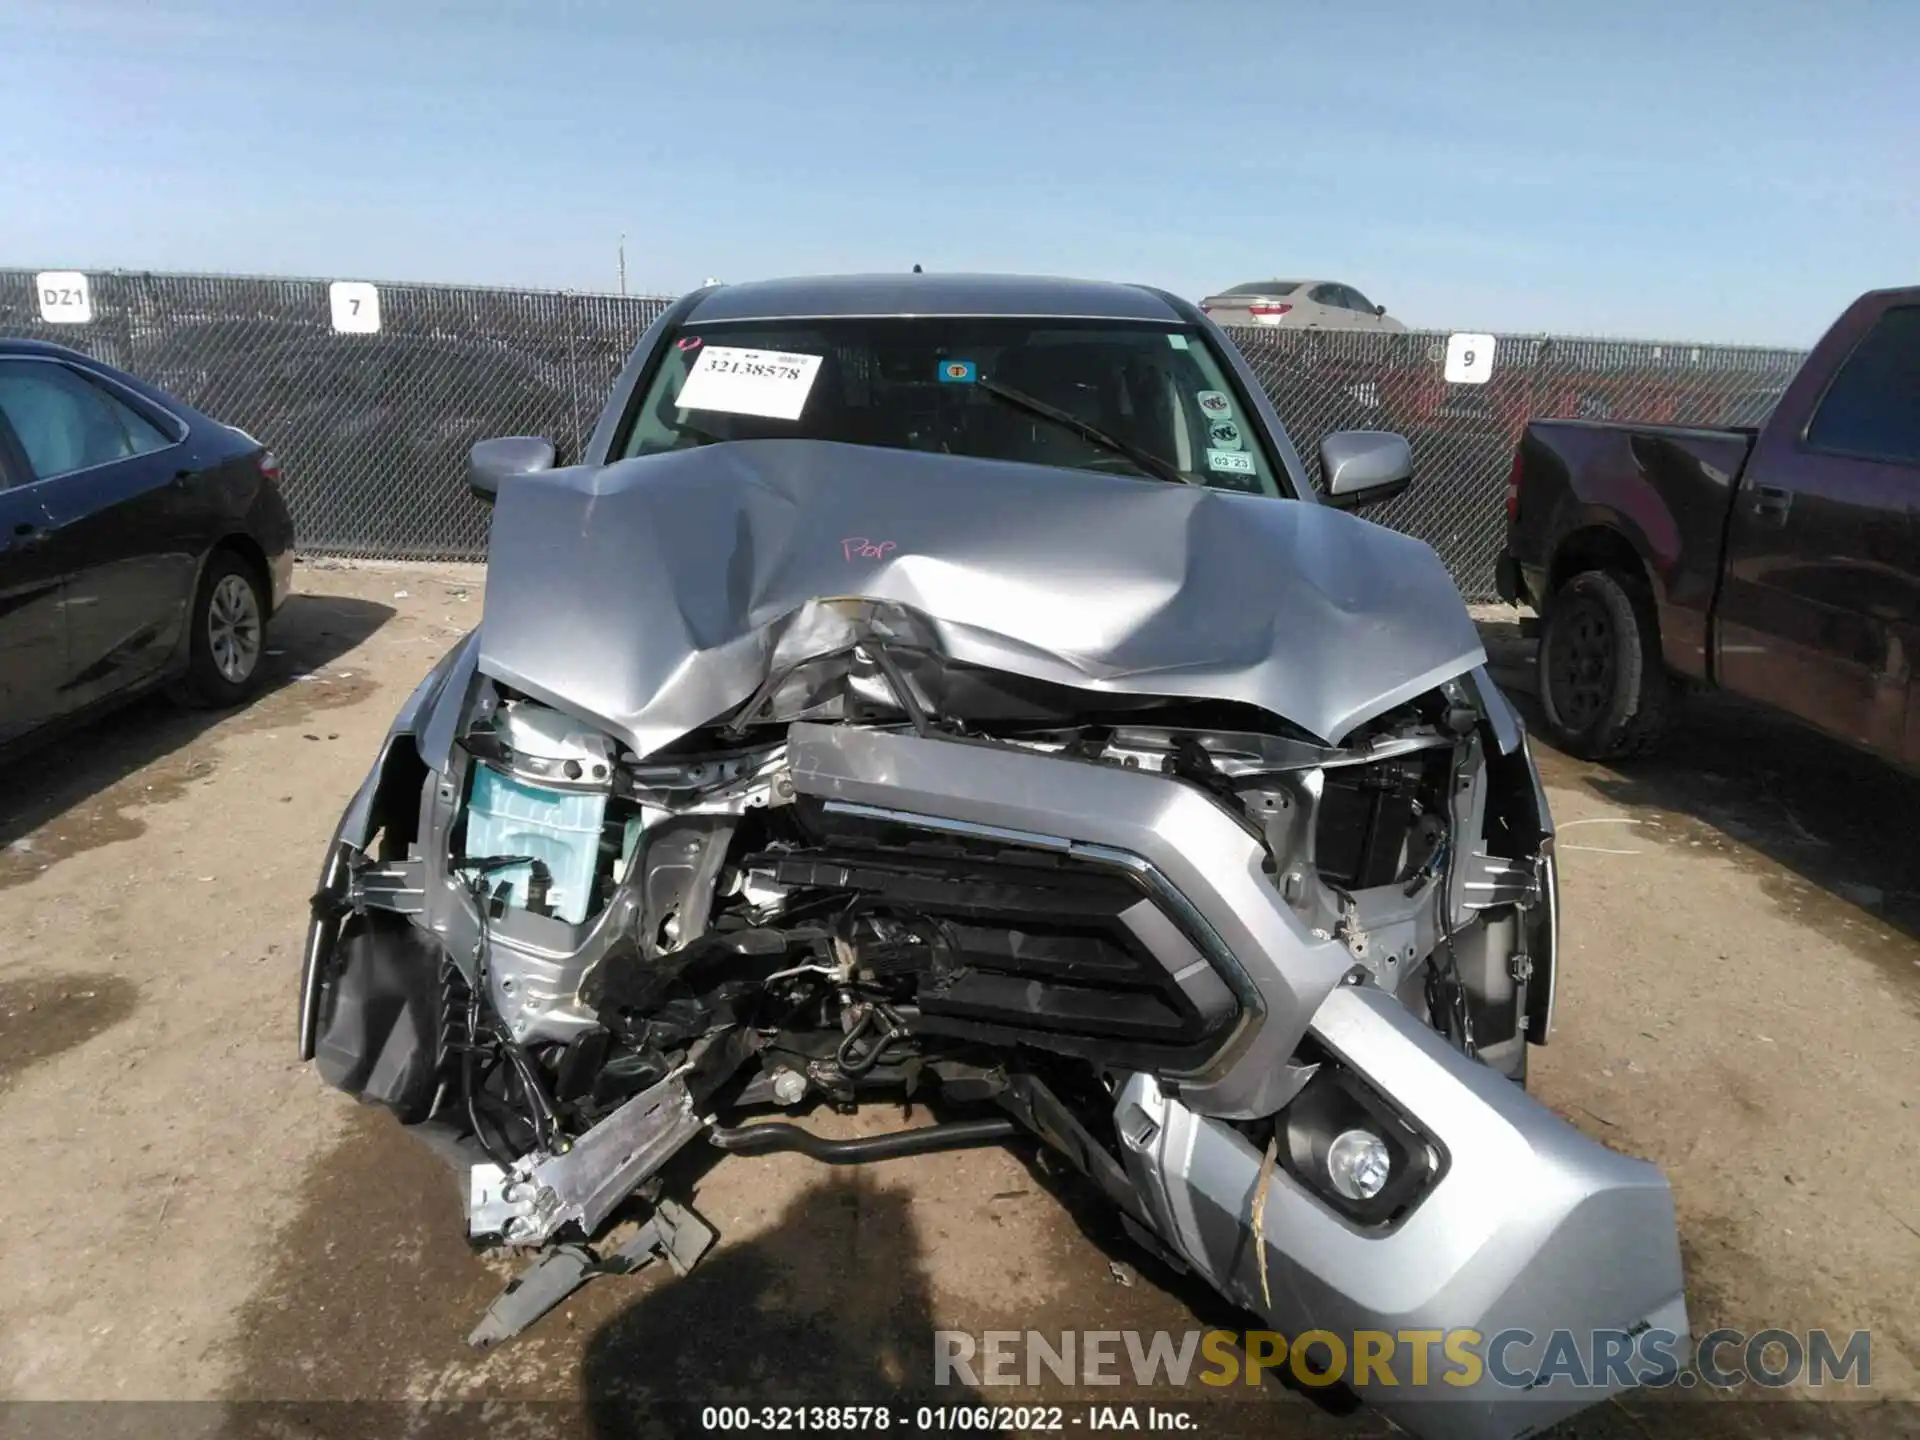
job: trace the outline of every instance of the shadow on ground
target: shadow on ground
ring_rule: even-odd
[[[937,1322],[908,1199],[902,1192],[880,1188],[859,1170],[831,1170],[793,1201],[770,1230],[749,1243],[721,1250],[679,1283],[655,1288],[592,1334],[581,1361],[581,1388],[595,1435],[678,1434],[699,1430],[701,1406],[887,1405],[898,1415],[929,1407],[967,1406],[984,1398],[964,1384],[935,1385],[932,1346]]]
[[[370,692],[370,682],[329,668],[393,617],[392,607],[351,597],[295,594],[272,623],[262,691],[243,710],[188,710],[154,694],[0,762],[0,888],[23,882],[59,859],[140,834],[145,826],[133,810],[166,799],[213,772],[214,761],[199,742],[217,726],[228,732],[294,724],[318,712],[353,703]]]
[[[134,983],[119,976],[95,974],[46,974],[0,978],[0,1086],[37,1063],[69,1050],[125,1019],[134,1009],[140,992]]]
[[[1542,766],[1552,781],[1582,785],[1613,804],[1654,810],[1692,821],[1755,851],[1840,903],[1833,915],[1813,914],[1814,924],[1845,918],[1837,912],[1856,906],[1912,940],[1920,939],[1920,825],[1920,780],[1781,717],[1725,695],[1691,695],[1680,705],[1660,750],[1650,758],[1601,765],[1577,761],[1538,744]],[[1533,647],[1512,624],[1482,624],[1493,675],[1524,712],[1531,731],[1542,732],[1532,667]],[[1855,946],[1889,968],[1905,986],[1920,980],[1909,944],[1889,947],[1858,925]],[[1768,885],[1780,901],[1805,910],[1809,898],[1785,876]]]
[[[685,1278],[657,1266],[638,1277],[594,1281],[520,1337],[483,1356],[465,1339],[517,1263],[468,1251],[457,1186],[448,1167],[380,1111],[355,1109],[339,1146],[304,1181],[296,1217],[278,1236],[269,1270],[242,1317],[222,1433],[227,1439],[295,1431],[317,1437],[475,1434],[639,1436],[701,1433],[705,1406],[891,1405],[896,1414],[977,1399],[965,1386],[932,1384],[933,1305],[907,1198],[858,1171],[827,1169],[758,1236],[715,1249]],[[673,1172],[678,1193],[720,1157],[699,1146]]]

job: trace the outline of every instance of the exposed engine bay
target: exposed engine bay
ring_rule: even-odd
[[[720,727],[643,761],[589,726],[502,687],[486,686],[460,739],[461,773],[433,783],[417,834],[397,794],[372,853],[351,855],[335,977],[321,989],[318,1053],[333,1082],[381,1101],[410,1123],[454,1114],[502,1169],[529,1153],[559,1153],[627,1101],[672,1077],[704,1105],[744,1070],[752,1076],[732,1103],[854,1102],[862,1089],[959,1082],[973,1096],[999,1093],[1013,1047],[1067,1090],[1110,1097],[1116,1072],[1195,1072],[1225,1046],[1247,1003],[1201,948],[1211,942],[1124,857],[1084,853],[1025,837],[801,793],[790,744]],[[1286,735],[1156,726],[1151,709],[1120,722],[986,730],[929,718],[885,649],[856,649],[843,664],[847,707],[877,712],[844,723],[1168,778],[1204,797],[1259,841],[1267,880],[1314,937],[1339,942],[1359,982],[1391,992],[1458,1049],[1520,1080],[1531,1012],[1544,1039],[1545,1004],[1528,1000],[1536,953],[1548,942],[1544,829],[1524,766],[1489,763],[1492,736],[1465,685],[1454,685],[1384,717],[1338,750]],[[457,888],[473,942],[443,955],[428,986],[400,925],[440,886]],[[421,992],[404,1017],[431,1051],[382,1069],[390,1037],[365,1030],[341,995],[403,993],[408,982]],[[506,1238],[548,1239],[553,1228],[521,1223]]]
[[[1290,733],[1171,725],[1196,706],[1131,706],[1098,721],[969,724],[938,715],[882,640],[824,658],[740,715],[644,760],[586,722],[480,678],[446,774],[429,775],[404,751],[388,753],[370,845],[343,846],[327,906],[326,962],[312,993],[313,1049],[329,1082],[477,1148],[468,1218],[475,1241],[519,1245],[588,1238],[645,1178],[702,1131],[722,1149],[810,1148],[789,1126],[723,1126],[721,1115],[820,1102],[848,1109],[875,1091],[933,1094],[955,1106],[994,1106],[1059,1145],[1130,1209],[1112,1113],[1127,1074],[1203,1077],[1262,1005],[1211,927],[1137,855],[834,797],[816,758],[843,735],[1021,757],[1041,788],[1059,771],[1098,768],[1169,780],[1245,833],[1268,885],[1310,935],[1338,954],[1339,981],[1389,993],[1463,1055],[1523,1081],[1528,1034],[1544,1039],[1553,943],[1550,844],[1529,768],[1500,745],[1471,676],[1387,714],[1336,749]],[[1439,1158],[1418,1136],[1384,1124],[1380,1147],[1328,1171],[1329,1121],[1289,1134],[1280,1161],[1349,1219],[1391,1226]],[[1307,1093],[1301,1115],[1365,1113],[1337,1059],[1303,1050],[1248,1109],[1265,1112]],[[907,1133],[907,1148],[1003,1137],[1004,1122]],[[1234,1115],[1249,1140],[1264,1144],[1274,1118]],[[885,1136],[844,1159],[907,1153]],[[815,718],[768,720],[784,703]]]
[[[1119,1212],[1132,1239],[1282,1330],[1686,1328],[1671,1191],[1655,1168],[1591,1142],[1525,1094],[1528,1049],[1550,1035],[1558,930],[1552,823],[1519,717],[1471,652],[1373,621],[1362,599],[1297,588],[1295,632],[1209,630],[1225,678],[1136,667],[1118,682],[1060,683],[1091,664],[973,621],[982,591],[958,590],[941,618],[873,579],[843,598],[787,559],[808,537],[783,534],[763,565],[790,580],[792,596],[692,567],[679,593],[685,642],[636,650],[615,674],[541,648],[540,615],[590,612],[511,590],[410,698],[331,845],[315,900],[301,1001],[301,1051],[336,1088],[382,1106],[460,1165],[470,1242],[543,1255],[474,1343],[522,1330],[585,1276],[665,1257],[684,1270],[712,1236],[662,1188],[662,1167],[695,1142],[743,1156],[790,1149],[839,1165],[1031,1136],[1065,1157]],[[1527,1416],[1494,1421],[1500,1393],[1435,1384],[1365,1397],[1425,1434],[1515,1434],[1600,1397],[1530,1391]],[[831,1141],[794,1122],[806,1110],[904,1096],[926,1101],[937,1124]],[[1347,517],[1249,500],[1244,516],[1359,541]],[[1431,561],[1405,550],[1367,603],[1404,607]],[[711,582],[756,602],[718,631],[692,592]],[[1368,663],[1326,668],[1342,633],[1381,636]],[[643,1233],[608,1260],[584,1248],[644,1212]],[[670,518],[669,457],[652,458],[644,499]],[[494,567],[541,533],[496,521]],[[1223,498],[1176,493],[1155,502],[1210,514]],[[701,476],[735,462],[714,446]]]

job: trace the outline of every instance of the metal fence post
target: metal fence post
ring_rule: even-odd
[[[583,453],[580,418],[580,388],[578,364],[578,319],[573,291],[564,292],[561,307],[566,323],[567,349],[569,372],[569,389],[572,423],[572,448],[568,458],[577,464]]]

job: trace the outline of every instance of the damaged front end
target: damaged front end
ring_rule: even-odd
[[[704,1230],[658,1191],[661,1167],[696,1139],[741,1155],[790,1148],[841,1164],[1032,1134],[1067,1157],[1120,1211],[1137,1241],[1284,1332],[1527,1331],[1687,1331],[1671,1196],[1658,1170],[1588,1141],[1525,1094],[1527,1047],[1550,1032],[1558,944],[1552,826],[1520,722],[1476,658],[1330,736],[1246,702],[1072,685],[957,658],[947,630],[916,604],[872,595],[775,607],[736,683],[691,686],[721,704],[663,739],[603,705],[572,705],[481,631],[461,642],[408,703],[330,847],[314,910],[301,1003],[301,1048],[333,1086],[390,1110],[462,1163],[470,1239],[545,1254],[518,1315],[482,1325],[489,1343],[523,1324],[602,1263],[587,1250],[637,1196],[656,1202],[650,1229],[615,1255],[614,1269],[661,1253],[682,1268],[705,1246]],[[1361,1393],[1423,1435],[1516,1435],[1608,1393],[1540,1388],[1521,1394],[1436,1378]],[[933,1099],[942,1124],[844,1142],[750,1115],[907,1094]]]

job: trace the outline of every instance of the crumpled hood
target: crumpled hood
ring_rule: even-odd
[[[774,664],[793,660],[795,622],[819,599],[854,597],[894,602],[924,615],[948,659],[1095,692],[1239,701],[1266,709],[1334,744],[1359,723],[1485,661],[1477,632],[1443,564],[1426,544],[1329,507],[1048,467],[812,441],[736,442],[514,479],[501,487],[494,510],[478,668],[497,679],[604,725],[643,756],[747,701]]]

